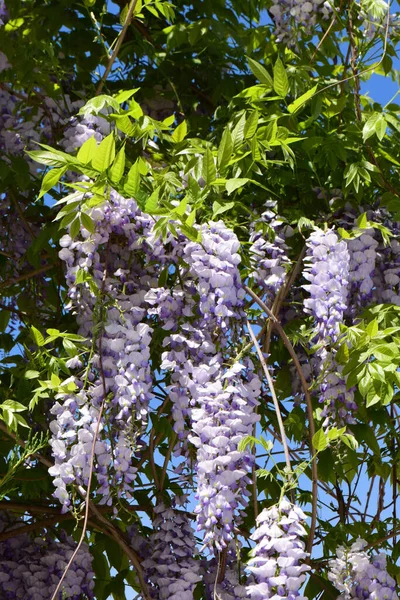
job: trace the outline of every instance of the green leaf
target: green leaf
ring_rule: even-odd
[[[298,98],[292,103],[287,107],[289,112],[292,114],[296,113],[299,109],[301,107],[309,100],[314,96],[317,90],[318,86],[319,85],[316,85]]]
[[[374,112],[367,120],[363,128],[363,140],[365,141],[375,134],[377,135],[379,139],[382,139],[385,134],[387,125],[384,116],[378,112]]]
[[[383,344],[373,348],[372,351],[377,360],[384,362],[391,362],[395,358],[399,358],[399,350],[395,343],[389,343],[383,345]]]
[[[81,225],[82,223],[83,227],[91,233],[95,233],[95,225],[91,217],[86,213],[81,212],[83,213],[80,214]]]
[[[25,372],[24,377],[27,379],[34,379],[38,378],[40,374],[39,371],[33,370],[29,370]]]
[[[112,165],[109,170],[109,175],[110,179],[113,184],[118,184],[122,177],[124,172],[125,166],[125,144],[120,150],[117,155]]]
[[[136,195],[139,190],[140,184],[140,166],[139,159],[137,159],[130,169],[128,173],[124,187],[124,191],[129,195],[133,197]]]
[[[272,78],[264,66],[259,63],[251,58],[246,56],[249,66],[252,72],[257,79],[262,83],[266,85],[271,88],[273,87],[273,82]]]
[[[185,223],[188,227],[192,227],[194,225],[196,217],[196,209],[192,208],[192,209],[187,218]]]
[[[251,138],[256,133],[258,124],[259,116],[259,115],[258,111],[253,111],[250,115],[246,121],[244,129],[244,138],[247,139]]]
[[[87,164],[91,161],[93,157],[97,147],[97,143],[95,137],[93,136],[86,140],[79,150],[77,155],[77,159],[83,164]]]
[[[1,408],[9,410],[13,412],[22,412],[27,410],[27,407],[26,407],[22,404],[14,400],[8,399],[0,405]]]
[[[69,230],[69,234],[73,240],[79,233],[80,231],[80,221],[78,215],[73,222],[72,222]]]
[[[39,199],[57,184],[59,180],[66,171],[68,167],[62,167],[58,168],[55,168],[47,172],[44,177],[42,181],[41,188],[38,198]]]
[[[228,195],[230,195],[236,190],[243,186],[251,180],[247,178],[234,178],[236,179],[231,179],[227,180],[225,186],[228,193]]]
[[[42,334],[37,328],[32,325],[31,328],[31,334],[33,339],[38,347],[40,347],[44,345],[44,338]]]
[[[133,88],[135,89],[125,90],[120,92],[115,98],[115,99],[120,105],[126,102],[141,88]]]
[[[101,172],[108,168],[114,160],[115,156],[115,141],[114,134],[112,133],[102,140],[102,142],[96,148],[92,161],[93,168]]]
[[[79,110],[79,114],[86,116],[89,114],[98,114],[103,108],[107,106],[111,106],[117,113],[120,109],[118,101],[112,97],[107,95],[100,95],[91,99]]]
[[[187,124],[185,120],[184,119],[177,127],[171,137],[173,141],[177,143],[180,142],[186,137],[187,133]]]
[[[228,164],[233,152],[233,144],[231,132],[226,128],[223,133],[220,144],[218,150],[218,167],[221,172],[227,164]]]
[[[366,406],[367,408],[381,401],[381,389],[382,383],[376,380],[373,380],[372,383],[369,388],[366,395]]]
[[[286,70],[280,58],[278,58],[274,66],[273,71],[274,78],[273,79],[273,86],[274,90],[277,94],[283,98],[285,98],[289,91],[289,83],[287,75]]]
[[[213,182],[216,178],[216,170],[213,155],[211,151],[207,148],[203,157],[202,168],[202,176],[206,183],[209,184]]]
[[[312,443],[314,447],[317,451],[323,451],[328,445],[328,441],[327,437],[322,428],[320,430],[316,432],[312,439]]]
[[[71,165],[75,164],[73,157],[67,157],[71,159],[71,160],[61,157],[57,153],[53,152],[39,150],[37,151],[27,151],[26,153],[36,162],[47,165],[47,166],[62,167],[66,165]]]
[[[372,338],[374,338],[377,334],[379,330],[378,322],[377,319],[374,319],[367,325],[366,330],[367,334]]]
[[[230,202],[223,204],[218,203],[220,202],[215,201],[213,204],[213,218],[220,214],[221,214],[229,210],[234,207],[235,203],[234,202]]]
[[[243,142],[244,140],[244,129],[246,121],[246,116],[243,112],[243,114],[241,117],[233,130],[232,134],[232,138],[234,149],[237,150]]]
[[[174,213],[180,216],[183,216],[185,213],[187,208],[188,202],[187,196],[185,196],[181,201],[178,206],[174,209]]]
[[[358,218],[357,221],[357,225],[359,229],[364,229],[368,228],[368,224],[367,215],[364,211]]]
[[[159,198],[160,188],[156,188],[146,201],[145,206],[145,211],[149,214],[154,214],[156,213],[158,208],[159,208]]]

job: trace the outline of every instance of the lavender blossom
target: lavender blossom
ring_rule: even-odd
[[[373,276],[375,268],[376,256],[376,250],[379,243],[373,238],[374,230],[364,233],[360,236],[356,238],[346,240],[350,257],[349,270],[349,290],[351,297],[347,311],[354,315],[356,310],[364,307],[371,303],[374,285]]]
[[[306,266],[302,275],[311,283],[302,287],[309,292],[310,298],[304,301],[305,312],[314,316],[317,336],[318,341],[331,342],[337,341],[339,332],[339,325],[343,320],[344,312],[347,307],[349,268],[350,256],[345,242],[339,240],[335,232],[331,230],[325,232],[319,229],[311,234],[307,242],[307,253],[305,258]]]
[[[339,597],[340,600],[398,600],[398,596],[396,592],[396,582],[388,573],[386,569],[386,555],[382,553],[374,556],[370,558],[366,550],[367,542],[359,538],[349,549],[342,546],[338,547],[337,552],[337,558],[333,559],[329,562],[329,567],[328,578],[341,593]]]
[[[145,297],[148,290],[157,280],[155,258],[162,261],[162,254],[151,236],[153,223],[141,213],[134,201],[125,199],[112,191],[109,202],[92,210],[92,217],[96,224],[96,233],[92,234],[83,229],[81,238],[72,239],[67,235],[62,238],[60,256],[67,264],[67,281],[72,305],[76,311],[81,334],[91,339],[96,322],[97,296],[88,282],[76,283],[77,272],[86,273],[105,297],[114,299],[105,305],[101,317],[104,326],[95,341],[96,352],[92,358],[89,371],[91,386],[72,395],[60,395],[51,412],[57,418],[51,424],[52,437],[51,442],[55,464],[49,472],[55,477],[56,496],[67,510],[70,502],[67,486],[71,483],[86,486],[88,481],[94,435],[101,406],[105,397],[104,413],[95,447],[95,462],[94,469],[99,487],[96,492],[103,502],[111,503],[111,489],[129,498],[136,472],[131,463],[136,441],[146,426],[152,383],[150,368],[150,344],[152,330],[146,321]],[[144,251],[149,267],[142,266],[140,257]],[[75,378],[79,389],[84,383]]]
[[[0,532],[9,531],[14,531],[15,535],[0,543],[0,593],[2,600],[50,600],[67,564],[71,557],[76,543],[72,538],[64,535],[59,542],[43,532],[40,536],[33,538],[26,534],[18,534],[18,529],[24,523],[5,513],[0,513]],[[94,600],[93,588],[94,588],[92,565],[92,558],[86,544],[82,544],[75,559],[67,573],[62,586],[62,597],[69,600]]]
[[[325,426],[329,424],[329,418],[333,418],[338,426],[346,422],[353,422],[352,411],[356,409],[353,390],[346,390],[346,382],[344,377],[340,375],[340,368],[335,359],[336,349],[333,345],[338,341],[340,324],[343,320],[348,301],[350,257],[346,242],[339,240],[336,234],[331,229],[325,232],[318,230],[312,233],[307,243],[306,266],[303,275],[310,283],[302,287],[310,293],[310,298],[304,300],[305,311],[313,316],[316,334],[314,340],[319,346],[315,354],[321,394],[319,400],[324,406],[323,415],[326,419]]]
[[[150,538],[151,556],[142,562],[142,567],[147,578],[151,584],[150,592],[153,598],[160,600],[193,600],[195,587],[200,580],[200,562],[196,558],[196,552],[194,535],[186,514],[173,508],[168,508],[162,503],[155,506],[154,511],[156,516],[153,523],[154,531]]]
[[[279,504],[268,509],[264,509],[257,519],[257,527],[251,538],[256,541],[256,545],[251,554],[247,569],[253,574],[257,583],[250,584],[247,588],[247,596],[253,600],[263,600],[267,598],[287,598],[291,600],[297,599],[301,600],[300,591],[306,577],[305,573],[311,568],[302,562],[309,556],[305,551],[305,545],[301,538],[306,534],[303,524],[306,517],[300,508],[290,503],[286,500],[282,500]]]
[[[271,306],[285,280],[290,261],[288,257],[288,248],[285,242],[285,236],[292,233],[291,227],[283,226],[282,222],[271,210],[267,210],[261,216],[261,222],[267,223],[268,227],[275,233],[274,241],[270,241],[262,231],[257,229],[251,233],[250,238],[252,245],[250,249],[250,258],[253,270],[250,276],[256,284],[261,287],[267,304]],[[261,226],[256,223],[256,227]]]
[[[260,380],[253,372],[253,366],[249,360],[246,364],[236,364],[229,370],[223,365],[222,349],[226,346],[228,331],[232,331],[242,320],[245,294],[238,269],[240,258],[237,253],[239,243],[235,235],[221,222],[203,226],[201,244],[194,242],[184,245],[183,258],[190,268],[184,281],[184,292],[198,295],[199,300],[196,306],[186,302],[186,315],[193,315],[193,324],[183,324],[178,333],[172,335],[164,341],[171,348],[163,356],[162,368],[173,371],[172,382],[169,392],[174,404],[175,425],[178,435],[184,436],[185,421],[190,420],[193,433],[189,434],[189,441],[197,448],[198,504],[196,508],[198,531],[204,531],[203,545],[222,550],[233,538],[233,525],[240,515],[241,508],[246,506],[248,493],[246,489],[254,458],[248,451],[239,452],[237,448],[242,437],[251,434],[253,425],[259,419],[255,412],[261,388]]]
[[[269,10],[275,25],[275,33],[278,42],[284,42],[290,47],[296,47],[299,34],[299,29],[303,29],[306,35],[311,35],[316,27],[319,18],[327,19],[331,13],[332,10],[329,2],[324,0],[273,0],[273,3]]]

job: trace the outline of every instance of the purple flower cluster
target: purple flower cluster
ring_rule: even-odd
[[[174,403],[175,431],[184,439],[185,421],[190,420],[192,431],[188,440],[197,448],[198,504],[196,508],[198,529],[204,531],[204,545],[221,549],[232,539],[235,517],[240,507],[247,504],[247,487],[254,457],[248,451],[238,452],[238,445],[242,437],[251,434],[253,425],[258,419],[255,409],[258,403],[261,386],[259,378],[254,375],[250,361],[247,365],[235,364],[230,370],[223,366],[224,361],[221,350],[225,350],[228,331],[232,331],[242,318],[245,293],[240,278],[238,267],[241,258],[237,253],[239,243],[234,233],[220,221],[203,227],[201,231],[201,243],[192,242],[183,246],[183,259],[190,269],[183,277],[184,288],[179,295],[180,303],[176,308],[187,317],[192,315],[192,323],[184,323],[177,333],[173,333],[164,341],[169,350],[164,353],[162,368],[173,372],[169,394]],[[199,302],[187,301],[193,294]],[[168,309],[165,318],[171,318]],[[169,298],[168,307],[174,306]]]
[[[0,0],[0,25],[3,25],[8,15],[7,9],[5,4],[4,0]]]
[[[257,583],[250,584],[247,588],[247,595],[252,600],[263,600],[267,598],[276,598],[293,600],[297,598],[301,600],[300,591],[306,577],[305,573],[311,568],[303,562],[308,556],[305,550],[305,545],[301,538],[306,534],[303,524],[306,517],[301,509],[286,500],[282,500],[279,504],[268,509],[264,509],[257,519],[257,527],[251,538],[256,541],[256,545],[251,554],[247,569],[253,574]]]
[[[302,274],[310,283],[302,287],[310,294],[310,298],[304,300],[304,306],[305,312],[312,315],[316,325],[317,341],[326,343],[338,341],[339,325],[343,320],[344,313],[347,307],[348,293],[349,267],[350,258],[345,241],[339,241],[337,234],[332,230],[323,231],[319,229],[312,233],[307,241],[307,253],[305,259],[306,266]]]
[[[259,403],[258,398],[261,392],[261,385],[259,377],[253,374],[250,367],[245,375],[241,377],[241,370],[245,371],[245,366],[238,363],[225,372],[217,356],[211,365],[196,368],[192,374],[193,380],[189,390],[199,408],[192,408],[192,433],[189,440],[197,447],[197,473],[198,485],[197,494],[198,504],[194,511],[197,515],[198,530],[204,530],[203,544],[221,550],[233,539],[234,527],[241,509],[246,507],[250,493],[246,488],[251,482],[249,475],[254,463],[254,457],[248,450],[238,451],[238,445],[242,438],[252,434],[253,426],[258,419],[255,409]]]
[[[56,495],[67,508],[70,502],[66,486],[73,482],[79,485],[87,485],[92,444],[101,404],[106,396],[105,407],[98,440],[95,445],[95,470],[101,502],[111,502],[111,489],[129,497],[136,470],[130,465],[136,442],[146,425],[152,383],[150,359],[151,329],[146,321],[145,295],[149,288],[157,282],[155,260],[160,258],[160,242],[151,243],[151,221],[141,213],[133,200],[126,200],[112,191],[109,202],[93,210],[92,217],[97,226],[94,235],[83,229],[81,238],[72,239],[67,234],[61,241],[60,257],[67,263],[67,280],[72,305],[76,311],[81,334],[93,340],[95,352],[88,367],[89,387],[72,396],[66,396],[62,404],[57,402],[51,410],[57,419],[51,423],[52,438],[51,443],[56,465],[49,470],[55,478]],[[94,282],[100,291],[96,294],[88,281],[76,284],[77,273],[82,272]],[[92,335],[99,318],[102,328],[96,337]],[[81,380],[75,379],[81,389],[86,376]],[[99,293],[102,309],[99,315]],[[146,257],[143,265],[143,252]]]
[[[103,117],[99,115],[88,115],[82,118],[76,117],[71,117],[67,123],[63,138],[60,144],[67,153],[73,153],[83,145],[90,137],[94,137],[97,143],[99,142],[111,132],[111,124]]]
[[[323,354],[323,362],[319,364],[319,369],[322,373],[321,376],[319,389],[320,393],[319,401],[325,404],[322,413],[322,417],[326,419],[325,425],[329,424],[330,416],[334,417],[335,425],[342,426],[346,423],[350,424],[356,422],[352,414],[358,409],[354,399],[354,388],[347,389],[345,376],[342,375],[343,366],[338,364],[335,358],[335,351],[331,350]]]
[[[346,242],[339,240],[335,232],[329,230],[325,232],[318,230],[312,233],[307,243],[306,266],[303,275],[310,283],[302,287],[310,294],[310,298],[304,300],[305,311],[313,316],[316,330],[315,342],[319,344],[316,354],[320,389],[320,396],[319,401],[324,404],[323,416],[327,418],[326,425],[330,416],[334,416],[338,425],[344,422],[353,422],[352,411],[356,409],[354,401],[354,391],[346,389],[346,380],[340,376],[340,368],[335,359],[336,350],[333,346],[329,351],[326,346],[334,345],[338,340],[340,324],[343,320],[348,304],[350,257]],[[353,264],[353,271],[357,270]]]
[[[365,549],[367,545],[365,541],[359,538],[349,549],[342,546],[338,547],[337,552],[337,557],[329,562],[329,567],[328,578],[341,593],[339,597],[342,600],[398,600],[398,596],[396,592],[396,582],[388,573],[386,569],[386,555],[382,553],[371,558],[369,556]]]
[[[373,236],[373,230],[358,237],[346,240],[350,257],[349,270],[349,291],[351,295],[351,301],[349,301],[348,312],[354,313],[356,309],[362,308],[371,303],[374,284],[373,280],[376,258],[376,251],[378,243]]]
[[[19,521],[3,512],[0,516],[0,532],[15,531],[15,535],[0,543],[0,595],[3,600],[49,600],[54,592],[67,563],[70,559],[74,550],[75,543],[72,538],[65,536],[59,541],[52,538],[45,532],[40,537],[32,538],[27,534],[18,534],[18,528],[23,525],[23,521]],[[71,600],[94,599],[93,590],[94,586],[92,566],[92,559],[87,545],[83,544],[65,577],[60,598]]]
[[[258,286],[262,288],[266,303],[271,306],[285,280],[290,261],[288,257],[288,248],[285,242],[285,233],[290,233],[282,226],[282,222],[270,211],[265,211],[262,216],[262,220],[267,221],[269,228],[274,232],[275,236],[273,241],[269,241],[261,230],[257,230],[252,233],[250,237],[250,241],[252,245],[250,249],[250,258],[253,270],[250,276]]]
[[[200,561],[196,559],[196,544],[192,529],[186,514],[173,508],[169,508],[161,503],[154,508],[155,518],[153,522],[154,531],[150,537],[151,556],[142,562],[142,567],[147,578],[151,584],[150,590],[153,598],[160,600],[193,600],[196,584],[201,580],[200,571]]]
[[[287,43],[291,47],[296,47],[299,34],[299,28],[303,28],[307,35],[312,34],[319,18],[327,19],[331,13],[332,9],[328,1],[324,0],[273,0],[273,3],[269,10],[275,25],[275,33],[278,41]]]

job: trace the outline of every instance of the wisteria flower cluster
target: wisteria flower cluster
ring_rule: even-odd
[[[353,600],[357,599],[364,600],[398,600],[398,596],[396,592],[396,582],[388,573],[386,569],[386,555],[383,553],[370,557],[365,549],[367,546],[367,542],[360,538],[348,548],[341,546],[337,549],[337,558],[331,560],[329,564],[328,578],[341,593],[339,597],[342,600]]]
[[[24,523],[3,512],[0,516],[0,532],[13,532],[15,535],[0,543],[0,590],[1,598],[5,600],[49,600],[54,592],[67,563],[70,559],[74,550],[75,543],[72,538],[65,536],[59,542],[45,533],[32,539],[27,533],[18,534],[18,530]],[[94,586],[92,566],[92,559],[87,545],[83,544],[65,578],[62,589],[63,598],[70,600],[94,599],[93,590]]]
[[[274,235],[273,241],[269,240],[267,235],[263,233],[262,229],[256,229],[251,233],[250,238],[252,245],[250,249],[250,259],[252,264],[253,270],[250,275],[256,285],[260,286],[265,300],[268,305],[272,304],[283,284],[290,264],[285,238],[290,236],[293,232],[289,226],[284,226],[281,220],[270,210],[266,210],[261,216],[260,222],[266,222],[270,230]]]
[[[273,4],[269,10],[275,25],[275,33],[278,41],[287,43],[290,47],[295,47],[297,42],[299,28],[303,28],[307,36],[311,34],[313,29],[316,25],[319,18],[327,19],[332,11],[329,1],[321,0],[273,0]]]
[[[151,585],[150,592],[156,600],[193,600],[196,584],[201,580],[200,571],[200,561],[196,559],[196,545],[192,528],[186,514],[174,508],[169,508],[161,503],[154,508],[155,518],[153,522],[154,530],[150,538],[151,554],[142,564],[145,574]],[[177,498],[175,504],[180,505],[184,500]]]
[[[306,577],[306,572],[311,568],[303,562],[309,556],[305,551],[305,544],[301,538],[306,534],[303,523],[305,522],[306,516],[300,508],[284,499],[277,505],[262,511],[258,517],[256,530],[251,537],[256,543],[249,561],[247,569],[254,575],[256,582],[247,587],[247,596],[253,600],[263,600],[267,598],[287,598],[291,600],[301,598],[300,591]]]
[[[346,389],[346,380],[340,375],[341,369],[335,359],[336,349],[330,346],[335,344],[339,338],[339,328],[348,305],[349,291],[349,273],[351,263],[355,272],[355,266],[350,261],[350,255],[345,241],[339,241],[337,234],[333,230],[323,231],[319,229],[311,234],[307,242],[307,253],[305,259],[306,266],[302,275],[311,283],[302,286],[311,296],[304,300],[304,310],[313,316],[316,334],[314,340],[319,346],[315,354],[318,360],[314,364],[319,371],[320,383],[320,402],[324,404],[323,416],[327,419],[324,424],[329,423],[329,417],[336,415],[338,424],[345,422],[353,422],[352,412],[357,408],[354,402],[354,392]]]
[[[63,238],[60,256],[67,264],[67,281],[70,287],[69,294],[76,310],[81,334],[93,340],[96,352],[91,360],[89,375],[92,382],[88,389],[83,389],[85,378],[75,380],[81,392],[59,399],[51,410],[56,419],[51,424],[52,437],[51,443],[56,464],[50,471],[55,478],[56,494],[66,508],[71,504],[66,486],[72,482],[86,486],[88,482],[93,441],[102,404],[104,414],[99,427],[100,433],[94,447],[96,460],[95,473],[100,486],[97,492],[104,502],[111,503],[110,488],[118,490],[118,494],[129,493],[136,471],[131,465],[131,458],[138,438],[146,424],[152,384],[150,369],[150,351],[151,329],[145,321],[146,313],[144,302],[146,292],[153,282],[153,271],[132,258],[138,250],[142,250],[146,234],[151,227],[149,220],[139,211],[134,201],[125,199],[112,192],[109,203],[93,211],[92,216],[97,225],[95,234],[84,231],[81,238],[74,241],[67,235]],[[84,273],[93,278],[103,302],[106,297],[113,298],[102,314],[97,315],[98,297],[88,282],[76,283],[78,272]],[[147,242],[146,249],[149,264],[157,252]],[[96,338],[93,329],[99,317],[103,326]],[[123,250],[120,242],[124,239]]]
[[[172,350],[164,354],[163,368],[176,370],[177,360],[180,368],[170,392],[174,401],[174,414],[179,420],[178,432],[182,431],[185,417],[189,417],[193,432],[189,436],[190,442],[197,448],[198,504],[196,508],[198,529],[204,531],[204,545],[214,546],[220,550],[232,539],[235,516],[240,508],[246,505],[248,474],[252,467],[254,458],[248,451],[238,452],[238,445],[242,437],[251,434],[253,425],[258,419],[255,409],[257,405],[261,384],[250,363],[246,366],[238,364],[228,370],[223,367],[223,359],[218,351],[227,341],[226,335],[243,317],[243,303],[245,295],[238,269],[240,258],[237,253],[239,243],[235,235],[220,222],[202,228],[202,244],[193,242],[185,245],[183,258],[189,266],[187,290],[193,290],[199,299],[196,308],[188,306],[194,317],[193,326],[179,334],[173,334],[165,342],[172,345]]]

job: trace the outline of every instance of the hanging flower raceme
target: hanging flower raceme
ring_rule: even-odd
[[[373,238],[373,231],[364,233],[360,236],[355,238],[346,240],[350,257],[349,270],[349,291],[350,295],[347,312],[354,316],[356,312],[371,303],[374,285],[373,278],[376,262],[376,250],[379,243]]]
[[[248,450],[239,453],[238,445],[243,436],[251,435],[254,423],[258,420],[256,409],[261,388],[260,380],[253,372],[252,364],[235,364],[230,370],[223,366],[225,356],[222,352],[228,343],[228,332],[233,335],[242,318],[245,294],[238,269],[240,258],[237,253],[239,243],[235,235],[221,222],[203,226],[201,232],[201,244],[193,242],[184,247],[184,260],[189,266],[189,282],[200,299],[195,307],[193,328],[202,333],[193,341],[202,343],[197,349],[196,360],[188,361],[182,368],[180,387],[189,391],[192,427],[191,442],[197,449],[198,503],[196,508],[198,529],[204,532],[204,544],[222,550],[232,538],[235,520],[239,517],[239,512],[247,503],[247,486],[250,481],[248,475],[252,468],[254,457]]]
[[[319,229],[312,233],[307,241],[307,251],[305,259],[306,266],[302,274],[310,283],[302,287],[310,294],[310,298],[304,300],[304,309],[306,313],[311,314],[314,318],[317,337],[316,342],[337,342],[339,331],[339,325],[343,320],[343,316],[347,306],[350,256],[345,242],[339,240],[337,234],[332,230],[323,231]]]
[[[111,489],[129,496],[136,470],[130,464],[136,441],[146,425],[152,382],[150,370],[150,343],[152,331],[146,321],[145,295],[149,288],[157,282],[157,266],[154,259],[160,260],[160,252],[145,239],[151,239],[152,221],[140,212],[134,200],[127,200],[112,192],[109,202],[93,210],[92,217],[96,226],[96,233],[92,234],[83,229],[82,237],[73,240],[67,235],[62,239],[60,256],[67,264],[67,281],[72,304],[76,310],[81,334],[91,339],[95,349],[88,368],[89,387],[83,388],[86,377],[74,379],[81,391],[73,396],[59,397],[51,412],[57,417],[51,425],[52,436],[51,443],[56,465],[49,470],[55,478],[56,494],[67,508],[70,502],[66,487],[70,483],[87,486],[93,441],[101,407],[104,402],[103,414],[95,447],[95,473],[99,486],[97,490],[102,502],[111,502]],[[102,325],[96,336],[92,337],[98,320]]]
[[[320,345],[316,351],[314,365],[317,370],[316,375],[319,379],[321,393],[319,401],[324,404],[323,416],[326,417],[325,425],[327,425],[329,418],[333,417],[337,425],[341,425],[346,422],[353,422],[352,411],[356,409],[353,390],[347,390],[345,378],[341,376],[341,368],[335,360],[336,350],[334,344],[338,341],[340,324],[343,320],[348,305],[350,257],[345,240],[340,242],[335,232],[331,230],[325,231],[318,229],[311,234],[307,243],[306,266],[302,275],[311,283],[302,286],[311,296],[304,300],[304,310],[313,316],[315,332],[314,342]]]
[[[151,556],[141,563],[145,575],[151,585],[149,589],[152,597],[158,600],[193,600],[195,587],[200,580],[200,562],[196,558],[196,546],[192,528],[186,514],[173,508],[168,508],[162,502],[153,509],[156,516],[153,522],[154,531],[150,538]],[[178,497],[175,504],[180,504]]]
[[[398,596],[396,590],[396,582],[388,573],[386,569],[386,555],[382,553],[374,556],[370,558],[366,550],[367,542],[359,538],[349,549],[342,546],[338,547],[337,552],[337,557],[329,562],[328,578],[341,593],[339,597],[342,600],[398,600]]]
[[[203,366],[193,373],[193,382],[190,389],[192,395],[199,407],[192,410],[193,433],[189,439],[197,448],[197,469],[198,485],[197,494],[198,504],[194,511],[197,515],[198,530],[204,531],[203,544],[222,550],[234,538],[234,525],[240,517],[240,511],[247,506],[249,493],[246,488],[251,482],[250,475],[254,462],[254,457],[247,449],[239,452],[238,447],[242,438],[252,434],[253,426],[258,420],[256,409],[261,391],[260,379],[251,371],[251,364],[246,371],[244,366],[237,363],[230,369],[225,372],[217,356],[207,369]]]
[[[324,0],[273,0],[273,3],[269,10],[275,25],[275,32],[278,42],[283,42],[287,43],[289,47],[296,47],[299,36],[299,28],[303,29],[306,35],[312,34],[319,18],[327,19],[331,13],[332,9],[328,1]]]
[[[263,510],[257,518],[257,528],[251,537],[256,543],[247,567],[254,576],[257,583],[251,584],[247,587],[247,595],[252,600],[263,600],[267,598],[287,598],[291,600],[297,598],[301,599],[300,590],[305,580],[305,573],[311,568],[303,562],[309,556],[305,551],[305,544],[301,538],[306,534],[303,524],[306,518],[302,510],[286,500],[282,500],[279,505]]]
[[[18,521],[6,513],[0,513],[0,532],[11,531],[15,532],[15,536],[0,542],[0,595],[3,600],[50,600],[69,560],[73,554],[75,543],[73,539],[65,535],[58,541],[50,537],[46,532],[34,538],[25,533],[18,535],[18,528],[24,525],[23,521]],[[86,544],[82,544],[75,559],[67,573],[62,586],[62,597],[69,600],[90,600],[94,598],[93,590],[94,586],[92,566],[92,558]]]
[[[273,242],[269,240],[267,234],[264,234],[262,230],[258,229],[251,233],[250,238],[252,245],[250,249],[250,258],[253,270],[250,275],[256,285],[260,286],[265,297],[266,303],[271,306],[285,280],[290,261],[288,257],[288,248],[285,242],[285,234],[291,235],[292,231],[289,227],[284,227],[282,222],[272,211],[268,210],[261,215],[261,222],[267,223],[270,230],[274,233],[274,237]]]

